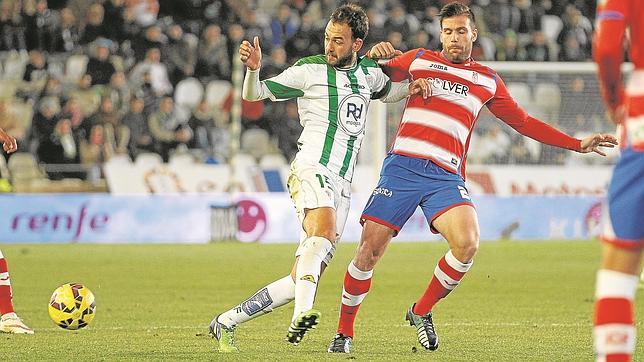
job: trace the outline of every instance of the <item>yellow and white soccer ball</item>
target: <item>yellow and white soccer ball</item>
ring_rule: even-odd
[[[55,290],[50,300],[48,308],[49,315],[55,324],[64,329],[73,330],[83,328],[89,324],[93,319],[95,315],[96,307],[94,294],[86,287],[79,283],[68,283],[62,285]]]

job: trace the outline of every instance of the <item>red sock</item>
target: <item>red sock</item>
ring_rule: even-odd
[[[472,262],[466,264],[459,261],[453,256],[451,250],[440,259],[434,271],[434,274],[426,290],[414,306],[413,311],[415,314],[422,315],[428,313],[439,300],[447,296],[460,282],[465,273],[470,269]]]
[[[340,315],[337,333],[353,337],[354,335],[354,324],[356,315],[361,304],[368,292],[371,284],[372,270],[366,271],[362,271],[357,268],[352,261],[349,265],[344,279]]]
[[[14,312],[11,296],[11,288],[9,275],[6,261],[0,250],[0,315]]]
[[[599,271],[597,275],[596,296],[593,332],[596,356],[598,361],[615,362],[624,362],[631,361],[635,349],[636,329],[634,325],[634,313],[633,302],[638,282],[637,276],[604,269]]]

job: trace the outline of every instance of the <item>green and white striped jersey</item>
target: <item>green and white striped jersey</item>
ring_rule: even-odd
[[[303,58],[277,76],[261,82],[264,89],[268,89],[269,97],[275,101],[297,98],[300,121],[304,129],[298,141],[299,151],[296,158],[322,164],[332,172],[347,180],[351,181],[357,157],[364,135],[368,108],[370,100],[379,98],[388,93],[391,83],[388,76],[384,74],[375,61],[365,57],[359,58],[356,65],[347,69],[339,69],[327,64],[323,54]]]

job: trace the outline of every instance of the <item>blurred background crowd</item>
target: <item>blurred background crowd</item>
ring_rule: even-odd
[[[87,173],[88,165],[98,165],[116,155],[126,155],[133,159],[142,152],[157,152],[165,161],[178,153],[189,153],[203,162],[224,163],[229,159],[232,60],[242,40],[260,36],[264,55],[261,79],[278,74],[300,57],[323,52],[323,29],[332,10],[341,2],[332,0],[48,0],[1,0],[0,4],[0,126],[18,139],[20,151],[29,152],[49,171],[49,177],[101,177]],[[595,2],[586,0],[466,0],[476,14],[479,37],[472,56],[478,61],[590,61]],[[571,134],[607,129],[593,74],[534,77],[503,75],[518,101]],[[420,47],[438,50],[440,26],[437,14],[444,0],[380,0],[356,1],[366,8],[371,25],[365,49],[385,39],[402,51]],[[300,129],[296,105],[292,102],[242,103],[242,148],[258,158],[267,153],[281,153],[287,161],[295,155]],[[484,114],[474,137],[478,139],[470,157],[474,162],[565,164],[568,153],[532,144]],[[399,118],[392,109],[389,129],[394,130]],[[59,165],[80,165],[66,168]]]

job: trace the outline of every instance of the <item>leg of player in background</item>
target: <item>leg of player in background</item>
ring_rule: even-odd
[[[630,361],[635,350],[636,340],[636,330],[634,322],[634,301],[640,272],[643,248],[627,249],[608,243],[604,243],[601,269],[597,273],[594,320],[594,342],[597,361]]]
[[[337,237],[336,218],[336,211],[330,207],[320,207],[318,208],[305,210],[305,215],[302,225],[307,237],[299,247],[294,277],[295,283],[295,303],[292,321],[287,334],[287,340],[294,345],[299,344],[306,332],[316,326],[320,315],[319,311],[312,309],[321,273],[323,262],[327,256],[333,249]]]
[[[12,292],[9,274],[7,264],[1,251],[0,252],[0,316],[1,314],[0,323],[0,332],[22,334],[34,334],[33,330],[26,326],[16,314],[12,302]]]
[[[408,312],[407,317],[410,323],[416,326],[419,342],[427,349],[434,350],[438,348],[438,338],[434,329],[431,311],[435,304],[441,299],[446,297],[451,291],[457,287],[465,273],[471,268],[474,256],[478,250],[479,242],[479,228],[475,209],[468,205],[463,205],[452,208],[435,219],[432,223],[433,227],[442,234],[450,246],[450,250],[438,262],[431,280],[423,295],[414,303]]]
[[[354,333],[354,323],[359,308],[369,291],[374,267],[383,254],[387,246],[394,235],[393,229],[370,220],[365,220],[360,242],[353,260],[350,263],[344,278],[339,321],[336,335],[328,348],[328,352],[350,353]]]

